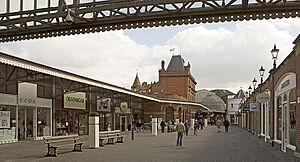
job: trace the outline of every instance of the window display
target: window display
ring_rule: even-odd
[[[50,113],[51,115],[51,109],[47,108],[37,108],[37,119],[38,117],[37,124],[37,135],[38,137],[45,136],[51,136],[51,118],[49,117],[51,117]]]
[[[0,140],[13,140],[17,139],[17,135],[16,122],[16,108],[15,106],[1,105],[0,106]]]

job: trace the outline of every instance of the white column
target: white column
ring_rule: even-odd
[[[90,116],[89,119],[89,147],[92,148],[99,148],[99,116]]]
[[[33,139],[37,140],[38,136],[37,138],[37,107],[34,107],[33,110],[33,131],[32,129],[33,133]]]
[[[152,118],[152,135],[157,136],[157,118]]]
[[[195,119],[193,118],[192,117],[190,124],[191,122],[190,129],[192,129],[193,131],[194,127]]]
[[[208,125],[208,119],[204,119],[204,127],[206,128]]]

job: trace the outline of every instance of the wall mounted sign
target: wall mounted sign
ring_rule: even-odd
[[[98,98],[97,101],[97,111],[106,112],[110,112],[111,110],[111,99],[109,98]]]
[[[120,108],[121,112],[126,113],[128,110],[128,106],[127,102],[123,102],[120,104]]]
[[[266,103],[270,101],[270,95],[267,93],[261,93],[256,96],[256,100],[260,103]]]
[[[256,102],[252,102],[254,103],[250,103],[250,111],[253,112],[258,112],[259,110],[259,108],[260,104]]]
[[[36,106],[37,96],[37,85],[35,84],[24,82],[18,84],[18,105],[21,106]]]
[[[86,94],[82,92],[77,92],[73,93],[70,93],[64,94],[64,108],[71,109],[82,109],[82,110],[86,109]]]

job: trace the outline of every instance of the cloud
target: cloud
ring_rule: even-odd
[[[292,42],[296,38],[287,31],[289,30],[282,30],[282,28],[275,24],[267,21],[249,21],[245,22],[236,23],[234,30],[225,29],[221,27],[214,29],[209,29],[204,26],[200,26],[185,30],[180,32],[168,41],[167,44],[171,46],[179,46],[179,42],[182,42],[182,55],[186,61],[190,61],[192,68],[191,68],[194,76],[198,82],[197,89],[206,88],[210,89],[217,88],[229,88],[235,92],[242,86],[245,90],[250,85],[254,77],[259,81],[259,73],[258,71],[261,65],[265,67],[266,71],[265,78],[267,77],[267,73],[272,66],[272,58],[270,52],[275,42],[280,50],[278,64],[292,51]],[[293,22],[287,22],[288,25]]]
[[[151,49],[143,45],[138,44],[132,40],[127,36],[124,35],[122,31],[111,32],[94,34],[79,35],[64,37],[58,37],[47,39],[32,40],[19,42],[5,43],[0,47],[0,51],[37,62],[68,71],[106,82],[129,88],[133,81],[137,69],[146,81],[151,79],[152,80],[157,78],[151,77],[157,73],[157,64],[151,63],[151,59],[156,61],[161,58],[155,54],[157,53],[151,51],[158,51],[166,47],[159,47]]]
[[[191,63],[191,70],[198,83],[196,89],[201,89],[226,88],[236,93],[241,86],[246,90],[255,76],[259,81],[259,69],[262,64],[266,70],[265,79],[272,65],[272,60],[270,52],[275,42],[280,50],[278,64],[292,51],[293,44],[292,43],[296,36],[292,34],[299,23],[291,20],[279,20],[277,21],[249,21],[233,23],[229,30],[228,25],[218,24],[218,27],[212,29],[204,25],[194,25],[177,33],[165,43],[153,46],[138,43],[122,31],[118,31],[61,37],[25,41],[0,44],[0,51],[64,70],[123,87],[129,88],[133,82],[137,71],[142,82],[145,81],[149,82],[158,81],[158,72],[161,60],[165,60],[167,66],[172,55],[168,50],[175,47],[177,54],[181,53],[185,61]],[[161,35],[154,35],[160,40],[164,35],[162,32]]]

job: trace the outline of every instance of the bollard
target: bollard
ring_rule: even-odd
[[[134,129],[132,129],[132,138],[130,139],[134,140]]]

